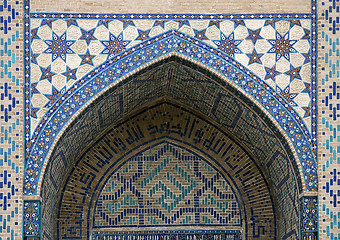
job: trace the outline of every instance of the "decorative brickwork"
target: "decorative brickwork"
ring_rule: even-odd
[[[251,237],[257,236],[270,237],[276,237],[274,204],[265,174],[238,144],[233,142],[228,136],[209,123],[185,110],[171,104],[162,103],[130,117],[120,125],[114,127],[99,141],[95,145],[93,149],[89,149],[80,159],[70,174],[69,180],[62,189],[61,204],[58,214],[58,223],[59,237],[63,238],[70,237],[80,237],[84,240],[89,234],[88,230],[93,223],[87,221],[80,222],[72,220],[82,216],[86,219],[92,219],[92,211],[90,206],[94,205],[93,199],[97,199],[99,192],[94,190],[103,188],[105,182],[117,168],[124,168],[120,171],[125,171],[126,158],[140,148],[144,149],[142,156],[148,156],[149,159],[156,154],[160,154],[161,162],[158,166],[165,168],[170,172],[169,167],[176,165],[168,163],[172,159],[186,154],[177,143],[181,142],[194,151],[204,151],[213,167],[217,168],[221,175],[228,179],[233,184],[232,188],[236,188],[239,196],[242,200],[243,219],[252,218],[257,224],[248,224],[244,226],[245,235]],[[230,225],[230,223],[216,222],[212,224],[202,223],[203,218],[208,221],[208,214],[203,211],[201,213],[196,209],[195,214],[194,225]],[[172,211],[168,207],[164,214],[162,205],[155,210],[163,213],[169,222],[180,210],[176,208]],[[151,216],[151,212],[137,215],[145,220],[137,225],[156,226],[159,224],[149,224],[146,215]],[[174,147],[162,144],[164,138],[176,142]],[[283,222],[282,231],[287,231],[292,225],[287,218],[287,222]],[[102,223],[97,212],[95,226],[99,228]],[[123,178],[120,193],[130,184],[124,184],[127,180]],[[253,195],[251,189],[256,187],[261,194]],[[124,217],[123,206],[118,210],[120,218]],[[79,208],[77,202],[88,202],[89,204]],[[85,174],[81,173],[84,168],[92,169],[92,171]],[[202,172],[202,178],[210,179],[209,174]],[[148,197],[144,202],[153,202],[152,198]],[[116,217],[116,226],[122,226]],[[91,161],[92,156],[96,156],[97,161]],[[256,228],[265,230],[257,233]],[[120,133],[121,137],[115,137],[116,133]],[[204,194],[198,190],[197,196]],[[138,204],[141,204],[144,200],[139,199]],[[172,223],[178,226],[179,222],[176,221]],[[199,202],[193,209],[199,208]],[[124,137],[129,132],[133,135]],[[145,212],[149,207],[143,206]],[[175,170],[171,170],[172,174],[176,174]],[[156,222],[162,220],[155,217]],[[159,147],[156,141],[161,141]],[[109,214],[104,217],[109,220]],[[183,221],[182,215],[178,221]],[[158,172],[165,172],[159,168]],[[188,170],[182,174],[189,174]],[[219,210],[216,214],[222,215]],[[190,217],[190,211],[186,216]],[[188,220],[190,225],[194,223]],[[168,157],[163,158],[163,154]],[[89,197],[85,196],[85,191]],[[71,203],[68,199],[73,199]],[[138,196],[142,195],[141,191]]]
[[[23,44],[22,27],[23,17],[22,10],[23,6],[22,1],[8,0],[1,0],[0,3],[0,239],[9,240],[21,239],[22,233],[22,185],[23,163],[22,147],[24,142],[22,137],[24,113],[23,110],[23,79],[22,75],[23,64],[22,60],[23,56]]]
[[[186,0],[161,1],[147,0],[136,1],[98,0],[44,0],[0,0],[0,240],[30,240],[74,238],[93,239],[187,239],[340,239],[339,181],[340,127],[340,63],[339,56],[340,10],[339,0],[298,0],[228,1]],[[147,166],[162,160],[170,162],[142,187],[136,178],[139,169],[146,173],[153,170]],[[211,190],[217,183],[229,198],[218,197],[217,190]],[[197,189],[211,189],[197,198]],[[114,181],[124,193],[111,189]],[[190,179],[175,169],[184,168]],[[198,167],[201,178],[194,171],[196,163]],[[162,148],[174,150],[158,153]],[[183,153],[192,160],[181,158]],[[181,111],[186,119],[177,116]],[[157,161],[152,159],[157,151]]]
[[[123,165],[110,177],[99,195],[96,205],[94,221],[94,228],[141,226],[166,226],[170,224],[174,226],[197,225],[227,226],[240,227],[241,223],[239,204],[230,185],[208,162],[189,152],[170,144],[160,144],[134,156]]]
[[[319,99],[319,174],[320,178],[319,187],[320,191],[319,200],[320,202],[319,207],[320,239],[340,239],[340,179],[340,103],[340,83],[339,79],[340,73],[340,60],[339,58],[340,44],[339,30],[340,26],[340,2],[336,0],[319,1],[319,29],[318,33],[319,39]]]
[[[245,91],[250,94],[278,121],[282,128],[290,138],[299,157],[306,184],[306,191],[317,191],[317,186],[316,165],[313,153],[314,149],[309,132],[302,120],[287,101],[290,101],[290,97],[286,99],[284,91],[280,92],[280,96],[275,94],[268,84],[259,79],[254,75],[232,59],[218,51],[190,37],[175,31],[171,31],[151,39],[147,42],[139,44],[111,59],[87,75],[80,81],[74,84],[70,89],[59,92],[53,90],[53,103],[46,103],[47,109],[43,110],[47,113],[43,118],[33,136],[33,140],[26,144],[31,148],[27,148],[27,172],[31,172],[31,175],[38,175],[44,163],[46,155],[52,144],[57,132],[67,123],[76,110],[80,108],[96,95],[99,95],[102,89],[115,82],[137,68],[147,64],[154,59],[158,59],[166,54],[177,53],[208,66],[215,70],[237,85]],[[36,193],[39,179],[26,175],[25,180],[25,189],[24,193],[28,195]],[[51,66],[43,70],[48,76],[55,75],[51,72]],[[295,70],[291,70],[288,74],[293,74]],[[295,141],[297,136],[300,142]],[[272,46],[273,52],[277,51]],[[285,53],[287,58],[290,55]],[[51,116],[57,119],[52,120]],[[62,116],[62,121],[58,120]],[[44,142],[47,137],[48,142]],[[80,102],[76,99],[82,99]],[[37,134],[41,131],[41,135]],[[36,139],[38,135],[40,139]],[[160,52],[158,48],[162,49]],[[51,134],[49,137],[45,136]]]

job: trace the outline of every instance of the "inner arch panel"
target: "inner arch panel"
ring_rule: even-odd
[[[109,177],[96,202],[93,227],[96,230],[118,229],[127,231],[131,227],[156,227],[199,226],[212,226],[241,228],[241,214],[237,197],[223,175],[214,169],[208,162],[192,152],[178,145],[165,141],[151,147],[131,158]]]
[[[200,155],[205,155],[204,159],[209,159],[210,164],[217,169],[224,175],[237,191],[239,197],[242,201],[242,206],[244,223],[245,239],[250,239],[257,236],[269,239],[277,239],[277,233],[275,201],[272,194],[273,190],[269,183],[267,171],[261,167],[251,155],[226,131],[204,118],[178,105],[162,101],[154,105],[145,108],[132,115],[128,116],[121,122],[113,126],[81,156],[70,172],[61,192],[60,203],[58,207],[57,230],[58,239],[65,239],[74,238],[87,239],[93,226],[92,220],[94,216],[93,210],[100,191],[105,185],[106,180],[118,169],[125,165],[127,160],[142,151],[146,152],[159,141],[169,139],[180,145],[190,149]],[[205,219],[198,218],[196,224],[206,226]],[[130,185],[123,180],[123,189]],[[88,221],[77,221],[81,217]],[[144,225],[137,226],[143,229]]]

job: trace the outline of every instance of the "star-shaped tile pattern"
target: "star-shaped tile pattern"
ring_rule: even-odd
[[[102,52],[102,54],[108,54],[108,57],[109,59],[113,57],[124,50],[130,41],[123,40],[123,33],[119,34],[116,38],[111,32],[109,38],[111,40],[107,41],[101,41],[105,48]]]
[[[99,26],[103,25],[107,28],[108,28],[108,24],[112,21],[110,20],[99,20],[98,25]]]
[[[243,41],[239,40],[234,40],[234,35],[232,32],[227,38],[222,32],[221,35],[221,40],[217,41],[219,40],[212,41],[218,46],[218,48],[233,58],[235,53],[241,53],[241,51],[236,47]]]
[[[306,53],[302,53],[302,55],[305,59],[303,64],[309,63],[311,59],[310,58],[310,50]]]
[[[37,87],[38,82],[34,83],[32,83],[30,87],[31,89],[31,96],[33,96],[33,94],[37,94],[41,93],[37,90],[36,86]]]
[[[164,24],[168,21],[164,20],[156,20],[154,23],[153,27],[160,26],[163,28],[164,28]]]
[[[287,33],[283,36],[281,36],[277,31],[276,35],[276,39],[274,40],[268,40],[268,41],[272,46],[272,48],[267,52],[271,53],[275,53],[276,55],[276,61],[277,61],[282,57],[286,58],[289,62],[290,60],[290,53],[294,53],[298,52],[294,49],[293,45],[298,41],[294,40],[290,40],[289,37],[289,33]]]
[[[281,93],[281,97],[282,95],[291,106],[296,107],[299,105],[294,102],[294,98],[299,94],[294,93],[290,93],[289,84],[284,90],[280,92],[281,91],[277,91]]]
[[[150,30],[142,31],[143,30],[138,30],[138,34],[139,34],[137,38],[135,39],[137,40],[141,40],[143,41],[149,39],[149,34]]]
[[[35,39],[40,39],[38,35],[37,34],[38,28],[34,28],[36,29],[32,29],[31,32],[31,41]]]
[[[245,26],[245,24],[244,20],[235,20],[234,22],[234,26],[235,30],[238,26],[242,25],[240,26]]]
[[[310,116],[311,114],[311,104],[310,104],[306,107],[302,107],[302,108],[305,112],[305,113],[303,117],[305,118]]]
[[[82,60],[80,64],[81,65],[88,64],[94,66],[92,59],[96,56],[90,55],[90,53],[88,49],[86,53],[87,54],[81,55],[78,56],[82,59]]]
[[[252,63],[257,63],[262,64],[262,62],[260,58],[265,54],[258,54],[255,49],[256,48],[254,48],[252,53],[250,54],[246,54],[249,58],[249,65],[254,64]]]
[[[31,53],[31,57],[30,60],[31,58],[31,63],[37,64],[37,59],[36,58],[40,55]]]
[[[305,39],[310,40],[310,30],[304,29],[303,28],[304,32],[304,36],[300,39]]]
[[[211,20],[209,23],[209,27],[212,26],[217,26],[215,27],[220,28],[220,25],[221,21],[219,20]]]
[[[275,65],[271,68],[265,67],[266,74],[265,79],[265,80],[269,79],[273,79],[271,80],[275,81],[275,77],[281,73],[277,71],[276,72],[276,67]]]
[[[275,89],[278,85],[278,75],[283,75],[279,78],[283,86],[290,85],[292,81],[301,87],[301,83],[293,80],[300,80],[306,85],[306,71],[311,63],[311,54],[310,50],[311,38],[311,29],[299,19],[260,19],[244,20],[240,18],[227,20],[223,19],[214,19],[204,20],[198,29],[195,24],[202,19],[149,19],[145,20],[139,19],[116,19],[117,24],[110,25],[114,19],[84,19],[67,18],[63,19],[42,19],[38,27],[36,23],[30,31],[30,41],[32,41],[30,57],[30,62],[33,67],[38,68],[38,74],[32,74],[31,79],[35,84],[42,80],[47,80],[58,89],[67,83],[72,84],[78,80],[74,78],[77,72],[83,76],[105,61],[107,58],[111,58],[127,48],[138,43],[137,41],[144,41],[150,39],[150,33],[163,34],[168,23],[175,27],[177,31],[190,35],[199,40],[203,41],[207,44],[224,52],[251,69],[256,75],[268,81]],[[304,90],[296,94],[304,93],[304,99],[307,94],[311,98],[311,89],[307,85]],[[290,61],[293,53],[300,51],[295,56],[299,58],[291,67]],[[46,54],[52,54],[47,64],[40,67],[41,61],[46,62]],[[56,61],[59,57],[66,63],[64,68],[56,67],[62,61]],[[108,33],[109,39],[106,34],[96,34],[97,28]],[[45,32],[48,26],[53,33],[49,37]],[[66,27],[64,34],[60,32],[61,26]],[[283,31],[276,28],[283,26],[288,29]],[[58,79],[67,79],[63,82],[57,83]],[[119,26],[120,29],[114,30],[114,26]],[[300,113],[302,108],[306,106],[299,106]],[[39,106],[36,102],[31,106]],[[43,86],[47,83],[43,83],[37,86]],[[75,61],[70,62],[71,56]],[[40,40],[47,45],[40,44]],[[33,90],[31,94],[38,94]],[[53,40],[57,43],[52,45]],[[295,40],[292,36],[299,38]],[[89,28],[84,26],[94,26]],[[40,27],[44,27],[44,32]],[[73,46],[73,42],[78,45]],[[267,36],[276,36],[270,38]],[[52,77],[58,75],[60,77]]]
[[[272,26],[275,30],[275,26],[276,22],[280,21],[278,20],[274,19],[270,19],[265,21],[264,26]]]
[[[65,88],[64,88],[59,91],[53,86],[52,87],[52,94],[45,94],[44,96],[48,98],[50,101],[46,103],[46,105],[44,107],[50,108],[57,100],[62,95],[65,90]]]
[[[300,20],[296,19],[291,20],[289,21],[290,25],[290,27],[291,29],[294,25],[301,26],[301,24]]]
[[[71,68],[67,66],[66,70],[67,71],[61,74],[65,76],[66,76],[67,82],[72,79],[76,80],[76,73],[77,69],[75,69],[71,70]]]
[[[305,88],[301,93],[308,93],[309,97],[311,94],[311,87],[310,89],[311,85],[312,84],[304,82]]]
[[[135,26],[134,22],[131,20],[121,20],[123,23],[123,27],[124,29],[128,27],[129,26]]]
[[[248,29],[249,34],[247,38],[245,39],[248,39],[252,40],[253,44],[255,45],[257,40],[259,39],[263,39],[260,35],[260,33],[261,29],[254,30]]]
[[[54,61],[58,58],[60,57],[65,63],[67,54],[71,54],[74,53],[72,49],[70,49],[70,46],[74,44],[75,41],[71,40],[66,40],[66,32],[63,34],[62,34],[59,38],[57,34],[53,33],[53,39],[51,40],[45,40],[45,42],[48,46],[48,48],[43,52],[52,55],[52,61]]]
[[[200,31],[195,29],[194,28],[195,38],[196,38],[200,40],[208,40],[208,39],[205,34],[206,30],[205,29]]]
[[[91,40],[95,40],[97,39],[93,36],[95,29],[89,30],[91,31],[86,31],[82,29],[81,28],[82,36],[81,35],[80,39],[85,40],[88,45],[91,41]]]
[[[301,71],[301,67],[294,68],[291,64],[290,66],[290,70],[284,73],[290,76],[290,81],[292,81],[296,78],[301,80],[300,71]]]
[[[47,79],[50,83],[52,81],[52,77],[57,74],[54,74],[56,73],[51,72],[51,65],[50,65],[46,68],[40,67],[41,73],[42,73],[40,79],[41,80]]]
[[[53,23],[54,19],[43,19],[41,23],[41,26],[47,25],[48,26],[51,28],[52,28],[52,21]]]
[[[179,28],[181,28],[183,26],[189,26],[190,28],[190,22],[187,20],[177,20],[175,21],[179,23]]]
[[[31,109],[31,117],[36,118],[37,118],[37,115],[36,114],[40,108],[34,108],[32,105],[30,111]]]
[[[74,26],[78,26],[78,24],[76,20],[72,19],[68,19],[67,22],[67,27],[69,27],[73,25]]]

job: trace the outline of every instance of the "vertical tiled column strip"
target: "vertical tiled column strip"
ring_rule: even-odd
[[[22,51],[23,47],[22,24],[22,12],[23,6],[21,0],[1,0],[0,3],[0,124],[0,221],[0,240],[12,240],[21,238],[22,226],[22,190],[23,156],[22,152],[23,144],[23,108],[22,103],[23,93],[22,89],[23,83],[22,72],[23,60]]]
[[[317,240],[318,238],[318,201],[317,196],[306,196],[301,199],[301,207],[302,211],[301,218],[301,224],[302,240]]]
[[[40,201],[38,200],[25,200],[23,204],[23,209],[24,213],[23,220],[24,226],[23,230],[24,234],[24,239],[27,240],[36,240],[40,239],[40,224],[41,220],[40,211]]]
[[[340,172],[340,52],[340,0],[323,0],[318,2],[319,19],[318,24],[318,38],[319,42],[318,51],[318,81],[319,131],[318,158],[319,160],[319,216],[319,225],[320,239],[325,239],[340,240]]]

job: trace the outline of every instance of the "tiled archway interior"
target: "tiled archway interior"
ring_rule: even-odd
[[[94,188],[91,184],[99,184],[96,189],[101,189],[104,180],[98,181],[96,171],[91,174],[84,172],[84,169],[95,169],[87,165],[94,164],[106,166],[100,171],[107,174],[115,151],[122,156],[130,151],[136,152],[135,148],[144,140],[152,141],[158,137],[168,137],[176,139],[180,136],[181,141],[191,145],[202,144],[195,149],[205,149],[206,154],[215,155],[214,159],[230,159],[225,161],[242,161],[241,165],[229,166],[223,166],[234,170],[238,167],[245,170],[249,167],[251,171],[229,178],[240,183],[235,185],[238,189],[248,187],[249,192],[244,194],[245,202],[260,206],[251,209],[250,205],[245,205],[244,216],[249,212],[249,219],[256,215],[266,223],[262,222],[257,226],[249,224],[245,230],[251,237],[255,234],[274,237],[289,234],[298,236],[299,207],[298,194],[301,187],[299,172],[294,167],[294,162],[292,156],[287,149],[282,148],[285,144],[284,140],[276,130],[270,128],[270,121],[266,122],[264,116],[260,116],[234,90],[226,85],[221,86],[216,79],[207,76],[176,58],[172,58],[154,65],[124,81],[103,96],[90,106],[86,112],[78,118],[75,125],[71,126],[61,139],[52,156],[52,160],[47,169],[42,187],[43,209],[43,220],[46,224],[42,234],[53,235],[53,218],[58,204],[54,200],[62,193],[62,199],[68,199],[66,205],[61,205],[60,216],[68,216],[79,203],[86,201],[87,207],[78,214],[88,214],[87,222],[83,221],[72,229],[80,228],[73,233],[87,236],[94,203],[87,199],[72,200],[89,194],[95,200],[99,192],[94,192]],[[78,160],[75,168],[73,162],[85,146],[92,145],[99,137],[94,133],[112,131],[111,135],[107,133],[103,139],[107,137],[112,138],[108,143],[113,149],[106,148],[107,153],[86,153]],[[222,155],[230,151],[231,147],[226,140],[231,138],[247,151],[243,154],[232,149],[228,157]],[[252,191],[267,193],[267,197],[258,194],[259,200],[252,201],[248,198],[256,198]],[[255,184],[253,190],[246,184],[249,179],[263,182]],[[85,190],[84,194],[66,195],[79,188]],[[118,125],[111,125],[124,120],[129,126],[121,127],[118,132]],[[161,104],[158,111],[150,107],[155,101]],[[280,227],[276,233],[275,214],[280,220]],[[222,130],[214,131],[215,127],[224,129],[225,133],[217,133]],[[67,181],[63,180],[70,170],[72,172]],[[139,110],[139,116],[127,114]],[[82,179],[84,186],[79,187],[79,179]],[[276,201],[270,192],[278,196],[276,205]],[[260,217],[262,213],[273,217]],[[263,229],[268,230],[257,232],[253,229]],[[199,113],[190,117],[192,111]],[[272,210],[263,210],[264,205]],[[72,233],[64,228],[60,231]],[[241,160],[246,156],[250,160]],[[193,120],[198,117],[197,124]],[[198,122],[206,125],[199,126]]]

